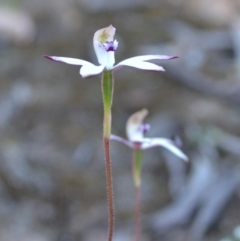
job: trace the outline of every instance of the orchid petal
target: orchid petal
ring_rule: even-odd
[[[136,61],[146,61],[158,59],[161,60],[168,60],[178,58],[178,56],[174,56],[160,55],[144,55],[140,56],[137,56],[129,58],[123,61],[133,60]]]
[[[143,121],[147,115],[148,114],[148,110],[146,109],[142,109],[142,110],[137,112],[130,116],[128,120],[126,125],[126,129],[127,135],[129,140],[133,142],[141,142],[144,138],[143,132],[141,126],[142,128]]]
[[[111,69],[115,62],[115,55],[114,57],[115,52],[113,51],[106,50],[105,45],[105,43],[114,41],[114,37],[116,29],[111,25],[109,26],[101,29],[95,32],[93,39],[93,44],[94,48],[98,61],[100,65],[104,65],[109,69]],[[116,44],[117,46],[117,42],[113,42]]]
[[[127,62],[121,61],[118,65],[114,66],[113,70],[114,68],[115,70],[121,68],[122,66],[126,66],[133,67],[144,70],[162,71],[165,71],[164,68],[155,64],[147,62],[128,61]],[[121,65],[119,64],[121,63]]]
[[[85,78],[95,75],[99,74],[99,73],[103,72],[103,71],[105,67],[104,65],[97,66],[90,63],[83,65],[80,70],[80,75],[84,78]]]
[[[143,69],[148,69],[148,68],[142,68],[141,65],[138,64],[144,62],[142,61],[155,60],[155,59],[162,60],[168,60],[176,58],[178,58],[177,56],[173,56],[159,55],[142,55],[144,56],[140,56],[132,57],[122,61],[115,66],[114,67],[113,69],[118,69],[122,67],[123,66],[129,66],[138,68]],[[150,70],[164,71],[162,67],[154,68],[154,66],[149,66],[149,71]],[[141,66],[139,67],[135,66],[137,65]],[[155,66],[157,66],[156,64]]]
[[[125,139],[121,137],[115,135],[111,135],[110,138],[112,140],[113,140],[123,143],[121,144],[125,144],[127,146],[131,148],[134,148],[134,144],[132,142]]]
[[[44,57],[54,61],[61,62],[72,65],[76,65],[83,66],[81,65],[91,64],[91,65],[93,64],[89,62],[81,59],[71,58],[66,57],[52,56],[45,55]]]
[[[83,67],[80,70],[80,75],[84,78],[99,74],[100,73],[104,70],[105,66],[103,65],[97,66],[87,61],[79,59],[73,58],[64,57],[54,56],[43,56],[49,59],[54,61],[61,62],[68,64],[75,65],[79,65]]]
[[[188,161],[188,157],[178,148],[174,145],[173,141],[170,140],[165,138],[144,138],[144,140],[141,147],[142,149],[146,149],[158,146],[161,146],[167,149],[180,158],[186,161]]]

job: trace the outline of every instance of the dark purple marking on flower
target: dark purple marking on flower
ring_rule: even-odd
[[[144,134],[146,134],[150,129],[150,124],[141,124],[143,125],[139,126],[139,131],[140,131]]]
[[[41,55],[44,57],[53,61],[54,61],[52,57],[48,55]]]
[[[118,46],[118,42],[115,40],[113,41],[107,41],[104,43],[102,43],[103,46],[107,52],[112,51],[116,51],[116,50]]]

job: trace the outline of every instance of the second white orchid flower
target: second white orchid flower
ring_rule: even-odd
[[[174,142],[169,139],[163,138],[145,138],[144,135],[149,129],[151,127],[147,124],[143,124],[143,122],[148,113],[149,112],[145,109],[137,112],[130,116],[128,120],[126,125],[126,129],[128,140],[111,134],[110,139],[118,141],[128,146],[133,149],[133,162],[132,169],[133,179],[135,190],[135,241],[139,241],[141,233],[141,222],[140,218],[141,214],[140,205],[140,199],[141,177],[142,155],[142,150],[155,147],[157,146],[161,146],[167,149],[183,160],[187,161],[188,157],[174,144]]]
[[[126,131],[128,139],[128,140],[121,137],[115,135],[111,135],[111,139],[114,140],[118,141],[128,146],[133,149],[140,149],[142,150],[151,148],[159,146],[163,147],[167,149],[180,158],[186,161],[188,160],[188,157],[176,146],[172,140],[165,138],[145,138],[144,135],[149,129],[151,127],[147,124],[143,124],[143,121],[149,112],[145,109],[142,110],[137,112],[130,116],[130,117],[127,122],[126,127]]]
[[[164,68],[155,64],[146,61],[157,59],[162,60],[167,60],[177,58],[177,56],[155,55],[150,55],[138,56],[126,59],[120,62],[114,66],[115,60],[114,52],[115,52],[118,46],[118,42],[114,38],[115,33],[116,29],[112,25],[101,29],[95,32],[93,39],[93,44],[95,52],[97,56],[98,61],[100,65],[98,67],[90,62],[80,59],[64,57],[54,56],[45,55],[45,57],[54,61],[62,62],[68,64],[82,66],[80,69],[80,75],[84,78],[99,74],[105,70],[116,70],[124,66],[128,66],[146,70],[160,71],[164,71]]]

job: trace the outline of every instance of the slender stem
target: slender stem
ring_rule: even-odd
[[[141,178],[141,174],[142,156],[142,150],[140,149],[136,149],[134,150],[133,167],[133,176],[135,188],[135,241],[139,241],[140,240],[141,228],[141,217],[140,200],[140,196]]]
[[[110,155],[110,146],[111,124],[111,108],[112,104],[113,88],[113,76],[112,71],[104,71],[102,77],[102,90],[103,100],[104,110],[103,131],[103,138],[105,154],[106,177],[107,181],[107,188],[108,208],[109,226],[108,241],[112,241],[113,237],[114,225],[114,205],[113,190],[112,169]]]
[[[105,160],[106,158],[106,170],[107,186],[107,190],[108,206],[109,224],[109,230],[108,237],[108,241],[112,241],[114,229],[114,204],[113,191],[112,172],[111,162],[110,155],[110,142],[109,138],[104,138]]]
[[[140,240],[141,228],[141,217],[140,219],[141,215],[140,194],[140,186],[136,186],[135,189],[135,241],[139,241]]]
[[[102,91],[104,110],[103,131],[103,137],[106,138],[110,138],[111,132],[111,110],[113,94],[113,83],[114,85],[113,75],[112,71],[108,70],[109,71],[104,71],[102,77]]]

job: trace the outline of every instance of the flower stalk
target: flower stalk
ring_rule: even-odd
[[[103,140],[104,144],[105,160],[106,173],[107,185],[108,210],[109,226],[108,241],[112,241],[114,229],[114,206],[113,187],[112,168],[111,164],[110,151],[110,146],[111,124],[111,110],[113,94],[113,74],[111,70],[104,70],[102,76],[102,89],[103,105],[104,109],[103,126]]]
[[[113,86],[114,82],[113,78],[113,74],[111,70],[104,70],[102,76],[102,91],[103,103],[104,111],[103,130],[103,137],[109,139],[111,134],[111,111],[113,95]]]
[[[137,148],[135,149],[134,150],[133,168],[133,179],[135,187],[139,187],[141,184],[141,174],[142,158],[142,150],[140,148]]]
[[[133,165],[132,169],[133,173],[133,178],[135,190],[135,236],[134,240],[137,241],[141,240],[140,239],[141,231],[141,214],[140,195],[141,179],[141,175],[142,157],[142,150],[139,148],[138,148],[134,150]]]

